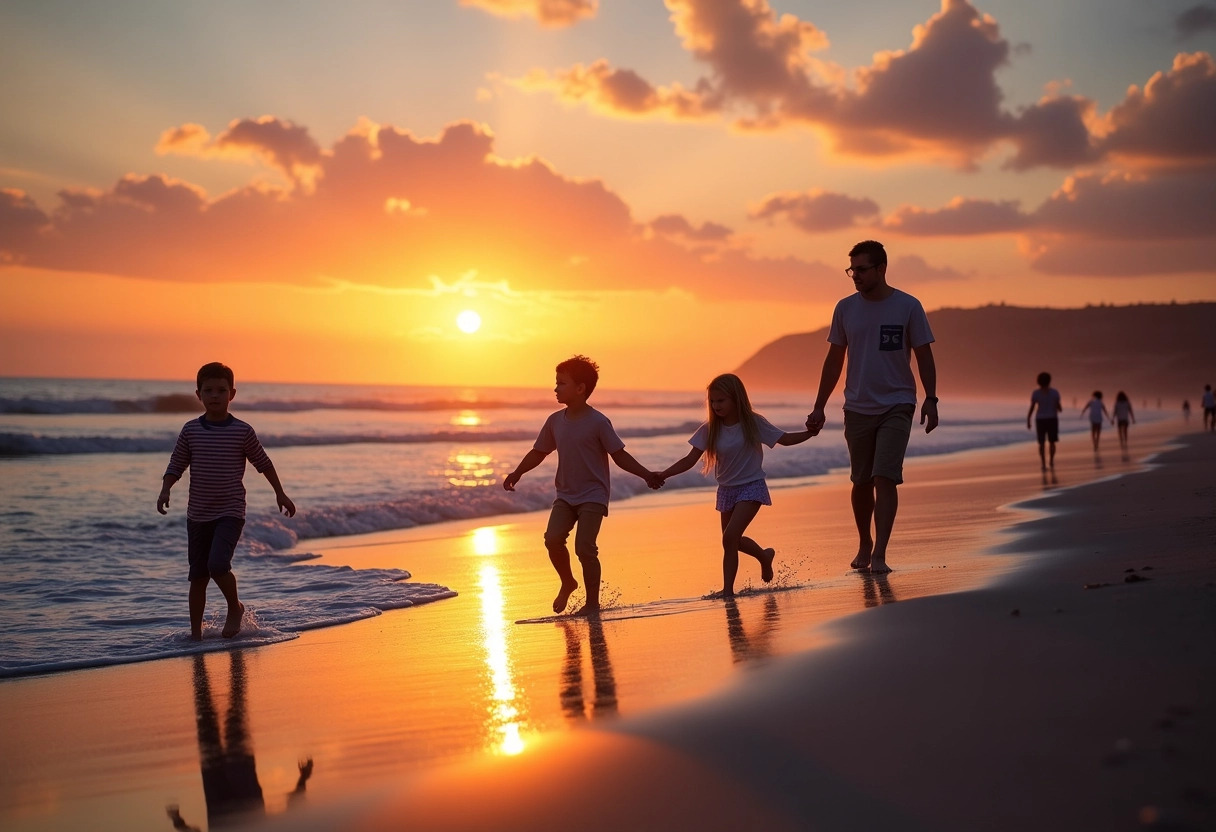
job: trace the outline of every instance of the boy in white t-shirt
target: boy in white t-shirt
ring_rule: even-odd
[[[938,426],[935,365],[931,348],[933,337],[923,308],[916,298],[886,284],[887,256],[881,242],[870,240],[857,243],[849,253],[851,266],[844,271],[853,280],[857,293],[841,300],[835,308],[828,338],[830,346],[823,365],[818,395],[805,426],[817,432],[827,423],[824,408],[848,360],[845,389],[844,422],[851,463],[851,502],[859,537],[859,549],[850,567],[874,574],[887,574],[886,553],[898,506],[897,486],[902,482],[902,467],[916,406],[916,383],[911,370],[911,356],[914,352],[925,398],[919,419],[928,434]]]
[[[586,402],[598,383],[598,365],[584,356],[577,355],[557,365],[555,391],[557,401],[566,406],[548,417],[530,451],[503,481],[504,490],[513,491],[522,475],[536,467],[555,449],[558,453],[558,464],[555,480],[556,493],[544,539],[550,560],[561,579],[561,586],[552,606],[554,613],[562,613],[578,583],[572,573],[567,538],[576,525],[575,552],[582,566],[586,602],[574,615],[595,617],[600,611],[599,595],[601,578],[597,539],[602,521],[608,512],[610,485],[608,458],[624,470],[644,479],[651,488],[661,488],[662,479],[636,461],[624,448],[609,419]]]

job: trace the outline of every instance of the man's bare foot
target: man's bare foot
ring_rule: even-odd
[[[868,573],[873,575],[880,574],[886,574],[892,572],[892,570],[886,563],[884,558],[873,558],[867,570]]]
[[[601,608],[597,605],[595,606],[585,605],[571,614],[571,617],[590,618],[598,618],[601,614]]]
[[[552,609],[555,614],[559,614],[563,613],[567,606],[570,596],[574,590],[578,588],[579,584],[575,581],[569,584],[563,583],[559,592],[555,598],[552,605]]]
[[[199,633],[194,633],[192,632],[190,636],[190,640],[196,642],[200,642],[203,640],[201,632]]]
[[[866,544],[864,543],[859,545],[858,553],[850,564],[851,569],[861,570],[865,570],[870,567],[872,555],[872,543]]]
[[[734,598],[735,596],[733,589],[724,589],[722,590],[714,591],[705,596],[706,599],[723,599]]]
[[[241,628],[242,620],[245,610],[243,603],[238,603],[238,610],[229,609],[225,624],[221,634],[225,638],[232,638],[240,632]]]

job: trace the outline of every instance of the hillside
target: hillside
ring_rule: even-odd
[[[1164,407],[1180,407],[1184,397],[1196,408],[1205,383],[1216,385],[1216,303],[1087,307],[1080,310],[991,306],[974,309],[947,308],[929,312],[941,395],[1027,397],[1039,371],[1049,371],[1067,406],[1075,399],[1082,402],[1094,389],[1101,389],[1111,401],[1118,390],[1125,390],[1136,404],[1161,397]],[[812,332],[785,336],[763,347],[736,370],[750,388],[815,390],[826,348],[827,327]]]

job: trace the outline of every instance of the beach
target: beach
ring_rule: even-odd
[[[186,824],[209,829],[236,821],[275,828],[456,829],[1201,829],[1213,827],[1216,721],[1211,637],[1216,631],[1216,437],[1165,421],[1134,429],[1126,460],[1109,431],[1097,458],[1082,435],[1062,443],[1053,475],[1040,472],[1033,443],[908,460],[887,579],[860,575],[846,568],[855,548],[846,476],[839,472],[778,485],[750,531],[778,553],[776,581],[764,588],[754,562],[743,562],[737,587],[751,586],[734,604],[702,599],[720,578],[712,491],[691,489],[613,504],[600,539],[609,610],[601,622],[514,623],[546,615],[556,583],[540,544],[544,512],[445,523],[309,543],[332,566],[408,569],[414,580],[451,587],[458,597],[319,630],[276,644],[0,682],[0,707],[8,717],[0,743],[0,823],[6,829],[173,829],[165,809],[175,806]]]

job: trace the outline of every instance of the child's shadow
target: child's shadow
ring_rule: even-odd
[[[209,828],[215,828],[264,815],[265,806],[248,729],[246,709],[246,674],[242,650],[228,652],[230,663],[228,708],[222,731],[212,692],[204,654],[195,654],[193,667],[194,699],[201,771]],[[313,764],[310,758],[299,763],[300,774],[295,788],[288,796],[288,805],[298,802],[312,773]],[[175,829],[198,831],[197,827],[190,826],[181,815],[177,806],[169,805],[166,811]]]
[[[563,622],[561,626],[564,632],[566,648],[566,657],[561,675],[559,694],[562,709],[569,720],[593,719],[605,716],[615,715],[618,711],[615,680],[604,634],[602,622],[595,618],[590,618],[586,621],[591,658],[594,695],[589,704],[584,696],[583,685],[582,641],[580,637],[581,624]]]
[[[727,598],[725,605],[728,637],[733,661],[737,663],[768,657],[772,653],[771,638],[779,623],[780,618],[777,597],[772,594],[766,594],[764,601],[764,609],[759,626],[750,635],[745,628],[735,598]]]

